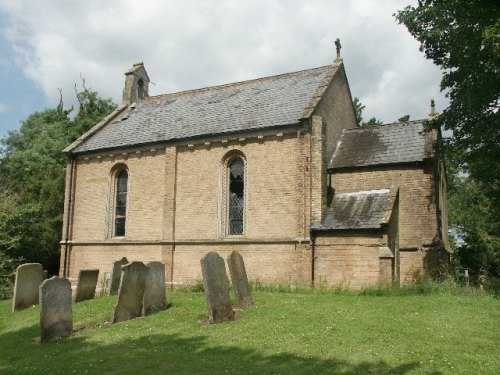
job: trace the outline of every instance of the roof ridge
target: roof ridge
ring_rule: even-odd
[[[269,80],[275,78],[282,78],[301,73],[310,72],[316,70],[320,71],[322,70],[326,70],[329,68],[335,68],[331,65],[326,65],[319,67],[306,69],[274,75],[257,78],[229,83],[211,86],[208,86],[199,88],[168,93],[152,96],[145,98],[145,100],[157,100],[174,96],[179,96],[186,95],[199,92],[206,92],[214,90],[219,90],[228,88],[232,87],[236,87],[255,82],[255,83]]]
[[[405,124],[414,125],[419,123],[423,123],[425,121],[429,121],[426,119],[421,119],[417,120],[414,120],[402,122],[395,122],[376,125],[358,126],[360,127],[344,129],[346,133],[347,132],[360,131],[368,129],[375,129],[379,127],[393,126],[397,125],[401,125]]]

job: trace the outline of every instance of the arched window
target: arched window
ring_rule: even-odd
[[[141,77],[138,81],[138,98],[140,99],[144,99],[144,82],[142,78]]]
[[[232,151],[222,159],[222,210],[221,231],[222,235],[243,235],[245,232],[246,180],[246,160],[243,154],[237,151]]]
[[[127,170],[123,169],[117,172],[115,181],[115,198],[114,221],[114,228],[113,230],[114,236],[120,237],[125,236],[125,230],[127,207],[128,180],[128,174]]]
[[[228,210],[229,222],[228,235],[239,235],[243,234],[244,224],[243,222],[244,218],[244,192],[245,188],[244,177],[244,163],[242,158],[239,157],[232,160],[229,164],[229,175]]]

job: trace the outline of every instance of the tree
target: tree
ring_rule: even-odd
[[[359,98],[355,97],[353,101],[353,104],[355,112],[356,119],[358,126],[363,126],[380,125],[384,123],[374,117],[373,117],[368,120],[368,122],[363,122],[363,112],[365,108],[365,107],[359,99]]]
[[[61,151],[103,117],[114,109],[115,105],[109,99],[103,100],[93,91],[87,89],[84,84],[84,91],[76,93],[80,104],[78,113],[72,120],[69,116],[70,110],[64,110],[61,101],[57,108],[34,113],[25,120],[18,131],[11,132],[0,141],[0,258],[15,262],[23,261],[40,262],[52,273],[58,272],[59,254],[59,243],[61,236],[66,158]],[[3,207],[9,207],[4,212]]]
[[[441,88],[450,99],[450,106],[428,126],[436,128],[443,128],[452,132],[452,137],[445,142],[444,147],[449,168],[448,175],[450,182],[450,223],[464,241],[459,248],[458,255],[467,267],[476,268],[480,266],[499,276],[498,263],[500,229],[498,224],[500,194],[499,190],[500,162],[500,133],[499,129],[500,117],[500,2],[493,0],[419,0],[417,6],[408,6],[395,15],[398,22],[405,25],[409,31],[421,44],[421,51],[443,70]]]

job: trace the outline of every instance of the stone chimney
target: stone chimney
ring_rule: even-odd
[[[148,92],[149,84],[150,80],[142,62],[133,64],[132,68],[128,70],[125,74],[125,86],[123,92],[123,99],[122,104],[131,104],[136,101],[143,99],[149,96]]]

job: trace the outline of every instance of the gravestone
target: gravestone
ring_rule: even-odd
[[[16,270],[13,303],[13,311],[21,310],[30,307],[39,303],[39,287],[44,279],[44,273],[42,265],[38,263],[27,263],[19,266]]]
[[[110,279],[109,283],[109,287],[108,294],[111,295],[115,295],[118,293],[120,282],[122,270],[122,266],[123,266],[129,263],[126,257],[123,257],[121,260],[113,262]]]
[[[243,259],[241,255],[237,251],[233,251],[227,259],[230,273],[231,281],[235,295],[238,307],[245,308],[252,304],[251,292],[247,276]]]
[[[46,270],[43,271],[44,275],[44,280],[47,279],[48,279],[48,271]]]
[[[167,308],[166,299],[165,276],[165,267],[163,263],[159,262],[151,262],[146,265],[149,270],[146,278],[146,282],[143,301],[143,316],[149,315],[155,312],[163,310]]]
[[[122,267],[122,274],[118,296],[118,302],[114,309],[113,323],[124,321],[140,316],[142,313],[144,292],[148,270],[144,263],[135,261]]]
[[[71,335],[73,326],[72,313],[72,294],[70,281],[66,278],[55,276],[44,281],[39,287],[40,299],[40,310],[41,342],[42,344],[59,338]]]
[[[99,271],[97,268],[92,270],[80,270],[78,280],[75,299],[75,303],[94,298],[96,289]]]
[[[212,323],[217,323],[230,320],[234,320],[234,313],[231,304],[229,290],[229,283],[224,263],[224,259],[214,252],[210,252],[201,259],[201,265],[205,292],[207,300],[209,321]]]

